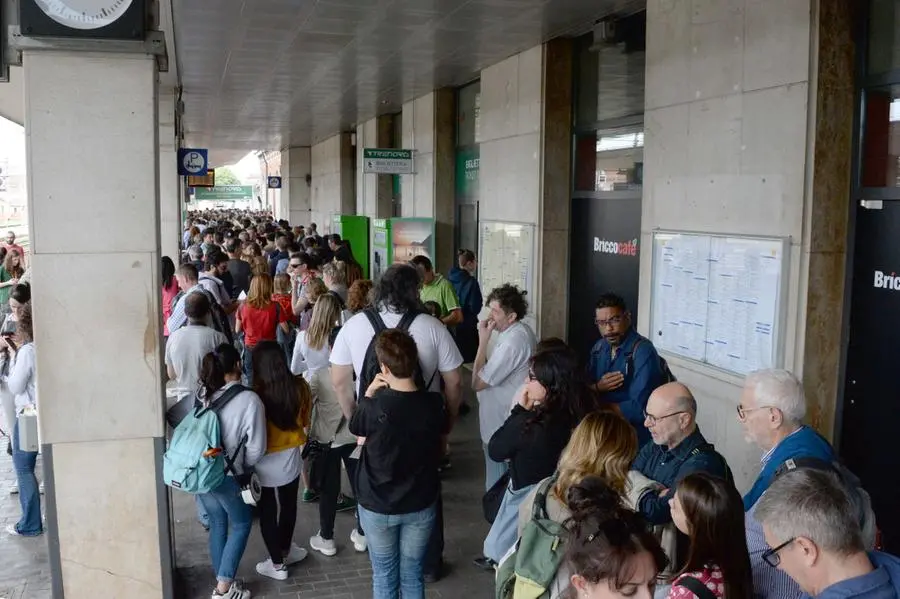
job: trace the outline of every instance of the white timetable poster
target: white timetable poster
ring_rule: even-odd
[[[528,292],[527,299],[533,301],[532,276],[534,265],[535,248],[534,225],[484,221],[480,222],[480,249],[478,257],[480,270],[479,280],[485,298],[494,288],[509,282]]]
[[[660,349],[740,374],[745,374],[754,370],[778,366],[781,301],[783,286],[785,240],[672,233],[657,233],[654,238],[654,253],[652,299],[652,335],[654,344]]]

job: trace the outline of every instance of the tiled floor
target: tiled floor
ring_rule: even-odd
[[[493,596],[493,577],[472,567],[471,560],[481,553],[481,545],[488,528],[481,515],[480,499],[483,492],[483,456],[478,431],[477,415],[472,413],[462,418],[451,439],[453,467],[444,477],[443,490],[445,517],[445,546],[446,577],[427,588],[427,597],[434,598],[488,599]],[[338,514],[336,526],[337,556],[330,558],[312,552],[304,562],[292,568],[291,577],[283,583],[260,577],[255,571],[255,563],[264,559],[265,551],[256,525],[238,574],[256,598],[323,598],[342,599],[371,597],[371,570],[367,554],[356,554],[348,538],[353,524],[353,513]],[[194,503],[190,496],[176,493],[174,498],[177,599],[199,599],[209,597],[214,580],[209,563],[206,534],[196,521]],[[50,599],[50,579],[45,538],[31,539],[14,538],[0,531],[0,599]],[[18,498],[7,494],[14,479],[11,460],[3,452],[0,456],[0,522],[3,528],[19,518]],[[300,504],[295,540],[302,546],[308,547],[308,538],[318,530],[318,504]]]

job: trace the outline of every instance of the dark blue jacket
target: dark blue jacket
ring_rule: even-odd
[[[456,327],[455,335],[458,347],[466,362],[474,361],[478,346],[478,337],[477,332],[478,316],[484,304],[481,288],[477,280],[467,271],[455,265],[449,272],[447,277],[453,286],[463,313],[463,322]]]
[[[815,599],[847,599],[851,598],[868,599],[897,599],[900,595],[900,559],[894,556],[879,552],[871,552],[869,556],[875,570],[865,575],[840,582],[826,588]]]
[[[749,511],[767,489],[773,480],[778,469],[787,459],[805,457],[817,458],[830,463],[835,459],[833,450],[829,442],[811,428],[803,426],[794,433],[782,440],[765,462],[761,471],[752,488],[743,498],[745,512]]]
[[[656,525],[672,522],[669,501],[675,493],[677,484],[690,473],[703,472],[726,479],[731,477],[726,461],[704,437],[698,428],[677,446],[671,450],[651,442],[643,446],[631,467],[667,488],[668,492],[661,497],[656,493],[646,493],[640,498],[639,510],[651,524]]]
[[[595,384],[601,377],[610,372],[622,372],[625,377],[623,386],[614,391],[603,394],[603,401],[618,404],[623,416],[635,427],[641,447],[650,441],[650,435],[644,424],[644,412],[651,393],[663,383],[663,375],[658,354],[652,343],[640,335],[633,328],[626,334],[614,360],[611,354],[611,345],[602,337],[594,346],[591,352],[588,368],[589,376]]]

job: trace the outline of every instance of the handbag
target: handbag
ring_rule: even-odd
[[[510,481],[510,475],[508,471],[483,495],[482,502],[483,515],[488,523],[493,524],[500,509],[505,493]]]

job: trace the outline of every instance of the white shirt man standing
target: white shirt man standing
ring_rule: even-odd
[[[199,387],[200,370],[203,358],[222,344],[227,342],[225,335],[205,325],[210,311],[209,297],[202,293],[193,293],[185,296],[185,314],[188,319],[188,325],[173,332],[166,343],[165,356],[166,367],[169,378],[175,380],[180,396],[195,392]]]
[[[494,289],[489,295],[487,301],[491,316],[478,324],[479,345],[473,368],[472,387],[478,393],[480,430],[485,456],[486,476],[485,489],[489,490],[506,472],[508,465],[491,460],[487,452],[487,447],[492,435],[506,422],[514,396],[527,379],[530,359],[536,347],[536,337],[530,328],[520,321],[527,315],[527,303],[522,292],[515,286],[507,284]],[[487,359],[487,350],[491,335],[495,329],[499,334],[492,355]]]

